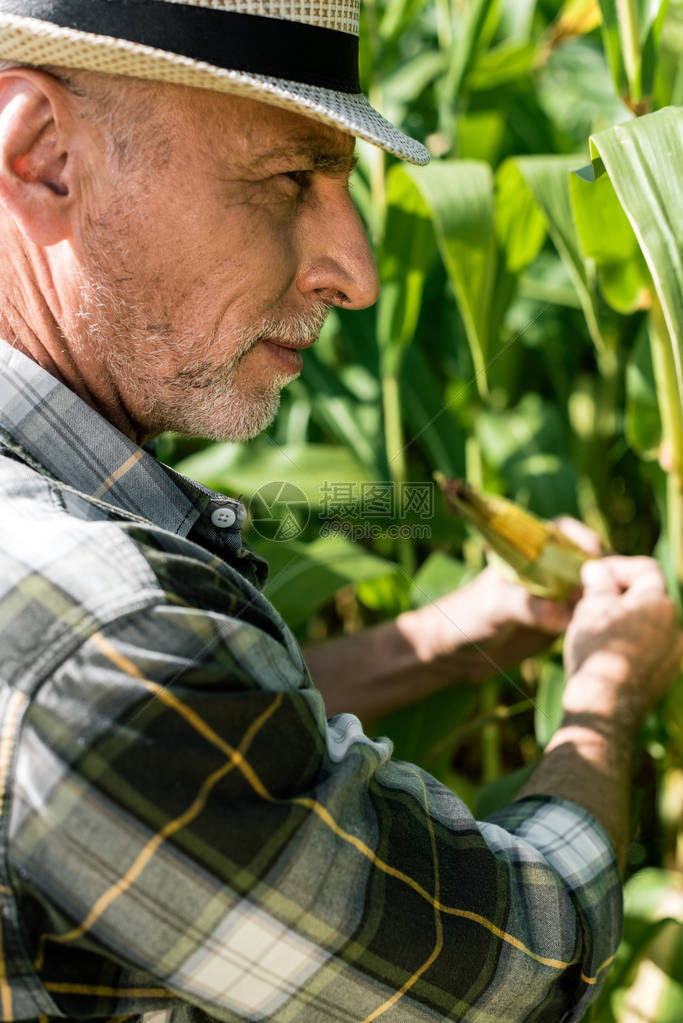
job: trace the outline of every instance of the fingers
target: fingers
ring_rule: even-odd
[[[639,597],[647,593],[656,596],[667,596],[666,584],[660,568],[653,559],[645,557],[632,557],[610,556],[601,559],[587,562],[582,568],[582,580],[584,587],[584,598],[589,597],[616,595],[628,591],[631,597]]]
[[[572,607],[556,601],[535,596],[519,583],[506,578],[493,566],[488,566],[478,577],[479,582],[486,590],[495,607],[501,609],[497,616],[501,623],[517,625],[537,630],[552,636],[558,635],[566,630],[572,615]]]
[[[609,563],[610,559],[602,559],[587,562],[582,566],[581,579],[584,587],[583,600],[606,596],[616,596],[620,594],[621,588],[612,571]]]
[[[547,599],[527,594],[525,604],[519,615],[519,623],[552,635],[557,635],[565,631],[568,626],[572,616],[573,610],[571,606]]]
[[[596,533],[582,522],[570,516],[559,516],[554,521],[559,530],[568,538],[589,554],[599,558],[603,553],[603,548],[600,539]]]

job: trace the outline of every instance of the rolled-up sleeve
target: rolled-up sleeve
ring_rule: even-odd
[[[45,680],[29,700],[22,722],[13,769],[10,812],[10,867],[26,945],[47,1014],[106,1017],[173,1009],[181,1017],[199,1010],[221,1020],[392,1020],[575,1021],[598,989],[619,939],[620,889],[611,843],[595,820],[572,803],[542,798],[521,801],[479,824],[453,793],[416,766],[393,760],[390,740],[368,738],[352,714],[327,720],[322,699],[285,643],[246,620],[209,610],[159,602],[95,629]]]

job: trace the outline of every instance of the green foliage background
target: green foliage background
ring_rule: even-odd
[[[595,528],[608,548],[625,554],[657,554],[680,601],[683,486],[681,254],[681,105],[683,101],[683,3],[602,0],[372,0],[365,2],[361,38],[362,79],[374,105],[426,144],[437,159],[426,169],[411,168],[362,143],[352,190],[374,246],[384,292],[371,311],[332,313],[318,344],[306,353],[303,375],[286,390],[277,422],[249,445],[207,444],[172,436],[162,438],[160,456],[211,486],[248,499],[268,481],[286,480],[301,487],[313,511],[302,533],[288,543],[267,541],[253,529],[246,537],[272,563],[268,593],[305,644],[369,625],[444,595],[483,565],[482,545],[436,501],[427,538],[354,540],[323,529],[331,509],[339,522],[366,521],[348,485],[362,481],[429,482],[435,468],[511,497],[544,517],[573,514]],[[680,682],[643,730],[635,769],[634,832],[625,897],[626,923],[618,959],[589,1018],[594,1023],[682,1023],[683,1014],[683,692]],[[398,756],[418,762],[451,786],[481,816],[509,800],[558,725],[563,686],[559,647],[477,688],[459,686],[367,727],[392,736]],[[641,225],[653,229],[655,255],[643,251]],[[425,525],[419,513],[407,511],[396,523]],[[590,175],[569,174],[594,161]],[[338,507],[322,504],[336,492]],[[650,181],[655,199],[643,198]]]

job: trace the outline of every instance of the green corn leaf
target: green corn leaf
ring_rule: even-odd
[[[654,110],[670,105],[683,105],[683,8],[679,2],[670,5],[666,15],[666,21],[661,33],[652,101]]]
[[[400,167],[395,172],[411,180],[420,193],[433,219],[439,249],[454,289],[473,359],[479,395],[487,394],[487,363],[493,354],[495,331],[495,315],[494,292],[498,259],[493,217],[493,177],[488,165],[474,161],[441,161],[424,168]]]
[[[385,618],[392,618],[410,609],[411,605],[410,592],[410,578],[402,572],[383,575],[375,578],[357,582],[356,591],[359,601],[367,608]]]
[[[380,274],[383,284],[377,311],[377,335],[383,367],[383,375],[393,376],[397,374],[405,347],[413,338],[420,312],[425,279],[436,254],[433,225],[424,198],[401,166],[396,166],[388,173],[386,186],[387,212],[384,243],[378,260]]]
[[[553,661],[548,660],[543,663],[536,697],[535,714],[535,733],[537,742],[542,748],[546,746],[561,724],[564,713],[562,703],[565,686],[565,674],[562,666]]]
[[[412,602],[414,606],[421,607],[438,600],[464,584],[471,576],[471,572],[466,564],[440,551],[433,551],[421,565],[412,582],[411,590]]]
[[[547,230],[546,218],[539,205],[520,168],[518,160],[508,159],[501,166],[496,175],[496,198],[495,215],[496,231],[502,248],[505,254],[507,267],[512,273],[517,273],[526,268],[538,255],[546,238]]]
[[[536,765],[528,765],[506,773],[484,784],[478,792],[474,812],[476,819],[484,819],[509,805],[515,798],[521,788],[530,776]]]
[[[499,472],[507,482],[514,499],[542,517],[552,518],[560,514],[578,514],[576,503],[577,477],[574,468],[564,456],[565,428],[556,406],[529,392],[514,409],[487,411],[479,414],[476,424],[476,433],[485,461]]]
[[[599,0],[602,17],[602,32],[603,44],[617,92],[621,95],[633,92],[634,79],[639,61],[637,0]]]
[[[629,989],[621,1001],[622,1019],[632,1018],[645,1023],[678,1023],[683,1017],[683,974],[680,966],[683,961],[683,924],[676,921],[666,921],[659,929],[644,955],[639,962]]]
[[[394,744],[394,753],[396,757],[422,766],[440,780],[447,781],[452,770],[449,756],[434,758],[433,748],[442,744],[460,723],[464,722],[470,714],[476,701],[477,691],[473,686],[461,684],[435,692],[415,705],[398,710],[373,722],[372,734],[390,736]],[[458,794],[464,794],[459,787]]]
[[[412,346],[406,351],[401,382],[402,406],[412,444],[418,445],[425,450],[430,465],[439,465],[447,475],[460,476],[464,474],[464,456],[465,436],[462,428],[448,406],[444,406],[443,382],[420,346]]]
[[[293,395],[291,400],[280,410],[277,427],[279,440],[286,445],[295,445],[306,442],[311,418],[311,406],[305,396],[297,397]]]
[[[529,43],[514,43],[506,42],[478,56],[467,77],[467,87],[470,92],[492,89],[518,82],[532,72],[536,50],[535,46]]]
[[[650,97],[654,90],[655,78],[661,51],[663,25],[669,8],[669,0],[648,0],[641,5],[644,9],[641,21],[641,89],[643,97]]]
[[[581,249],[574,220],[570,196],[570,172],[576,169],[579,159],[569,156],[530,156],[511,159],[499,171],[499,181],[508,207],[513,203],[510,197],[514,184],[516,171],[543,215],[551,238],[566,266],[576,289],[591,338],[600,353],[607,347],[599,323],[597,300],[589,269]],[[537,246],[540,233],[538,221],[530,218],[528,194],[525,198],[519,197],[517,203],[519,221],[516,225],[509,208],[507,214],[507,223],[499,220],[499,230],[503,230],[507,244],[508,258],[519,263],[533,251],[532,241]],[[528,252],[524,250],[523,225],[525,220],[530,220],[531,228]]]
[[[399,36],[406,26],[415,20],[419,15],[421,10],[425,5],[426,0],[389,0],[385,7],[380,23],[380,29],[379,33],[386,45],[396,37]]]
[[[627,882],[624,892],[624,945],[632,951],[627,971],[622,969],[622,977],[629,985],[617,993],[614,1002],[618,1007],[619,1018],[633,1018],[646,1023],[678,1023],[683,1017],[683,889],[680,876],[672,871],[650,868],[638,872]]]
[[[504,141],[507,127],[507,119],[504,113],[496,109],[471,109],[458,118],[458,158],[482,161],[494,165],[498,163],[499,154]]]
[[[683,184],[681,172],[683,165],[683,109],[668,108],[596,134],[590,139],[593,173],[596,180],[606,173],[637,238],[653,282],[672,344],[680,393],[683,394]]]
[[[651,96],[660,51],[662,30],[668,7],[668,0],[599,0],[602,16],[602,30],[603,42],[614,83],[619,94],[627,96],[636,104]]]
[[[452,50],[452,60],[443,84],[443,98],[442,102],[444,111],[452,111],[461,87],[477,53],[482,33],[494,5],[493,0],[473,0],[465,6],[465,15]]]
[[[427,88],[440,78],[447,65],[447,55],[439,51],[426,51],[419,53],[410,60],[401,64],[383,80],[382,88],[383,110],[386,116],[397,121],[402,120],[402,110],[415,103]]]
[[[267,440],[248,445],[225,443],[215,444],[181,461],[176,467],[182,472],[214,489],[249,497],[266,484],[278,481],[286,481],[299,489],[312,507],[316,508],[325,503],[325,483],[334,484],[357,483],[373,479],[372,474],[360,464],[349,449],[334,445],[314,444],[278,446]]]
[[[604,175],[596,179],[593,174],[593,167],[583,169],[570,176],[570,192],[576,227],[584,256],[595,264],[601,291],[610,305],[620,313],[627,314],[649,305],[651,281],[649,272],[635,234],[608,177]]]
[[[378,410],[375,406],[359,408],[358,399],[341,380],[339,372],[324,363],[315,350],[306,351],[302,376],[296,386],[305,387],[313,419],[325,428],[341,444],[351,449],[354,457],[374,475],[382,475],[385,470],[380,464],[378,457],[381,434]],[[372,418],[377,420],[372,429],[368,429],[366,412],[373,412]]]
[[[304,623],[340,589],[348,584],[388,577],[396,573],[398,568],[394,563],[366,551],[362,546],[341,535],[316,538],[310,544],[295,540],[284,543],[250,538],[250,545],[270,564],[270,573],[265,592],[291,627],[296,628]]]
[[[679,1023],[683,1016],[683,890],[679,873],[656,868],[647,868],[639,871],[626,882],[624,889],[624,920],[622,938],[614,963],[607,973],[603,989],[588,1016],[581,1023]]]
[[[649,336],[647,331],[642,331],[627,364],[626,377],[626,435],[631,446],[645,458],[651,459],[657,457],[662,439],[662,426],[657,397],[657,391]]]
[[[507,39],[529,41],[531,37],[534,17],[536,9],[536,0],[503,0],[500,19],[499,32]]]
[[[626,883],[624,893],[624,915],[630,919],[652,922],[668,919],[675,919],[683,924],[683,879],[671,870],[648,868],[640,871]]]
[[[652,305],[650,320],[652,356],[664,437],[669,448],[672,471],[669,475],[668,526],[677,573],[683,582],[683,494],[681,488],[683,465],[683,189],[680,170],[683,165],[683,109],[667,108],[591,136],[592,174],[595,185],[573,182],[573,195],[579,221],[585,208],[583,201],[596,203],[588,196],[591,188],[601,189],[606,205],[612,189],[636,239],[651,279]],[[582,229],[582,239],[592,243],[594,229],[587,220]],[[633,258],[632,243],[625,254],[626,261]],[[623,218],[618,231],[625,245]],[[591,175],[583,173],[584,180],[589,181]]]

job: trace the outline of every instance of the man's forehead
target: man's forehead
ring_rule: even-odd
[[[255,168],[263,166],[264,168],[293,159],[305,160],[307,164],[322,170],[335,171],[350,171],[354,164],[355,138],[350,134],[300,114],[269,104],[240,97],[220,97],[220,112],[221,134],[233,156]]]

